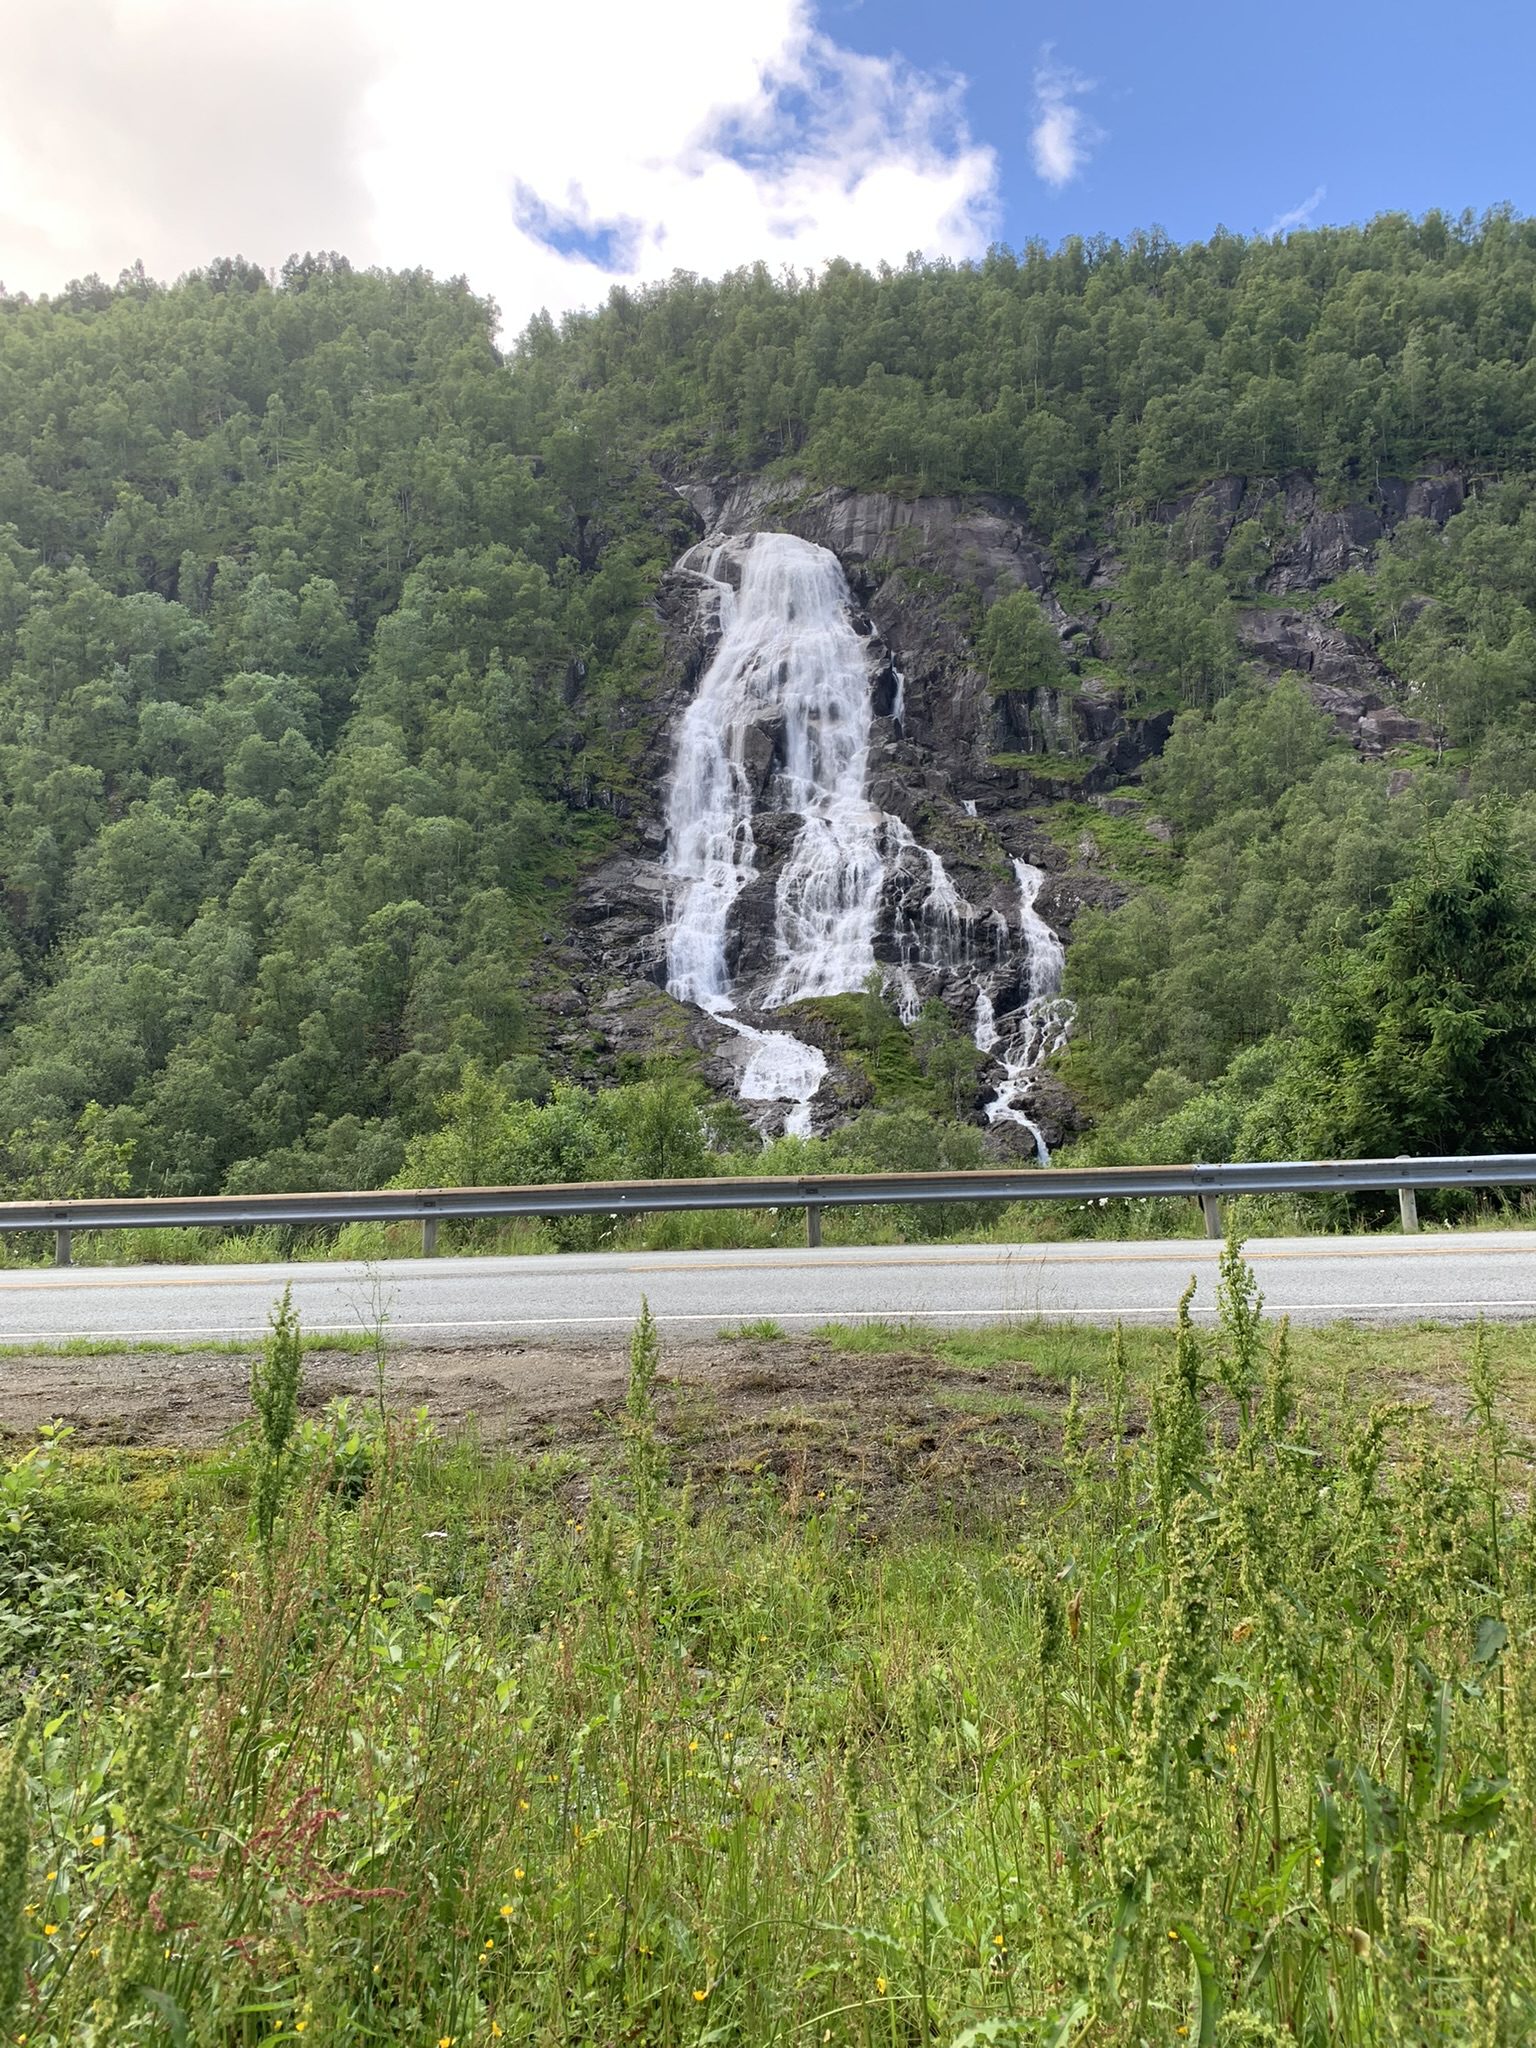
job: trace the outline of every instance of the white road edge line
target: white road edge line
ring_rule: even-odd
[[[1171,1320],[1175,1307],[1109,1305],[1077,1308],[975,1309],[894,1308],[764,1312],[658,1313],[657,1323],[705,1323],[724,1328],[734,1321],[772,1320],[781,1323],[911,1322],[920,1324],[972,1319],[1018,1325],[1055,1319],[1125,1320],[1153,1318]],[[209,1328],[195,1326],[159,1331],[88,1330],[0,1332],[0,1347],[53,1342],[119,1342],[130,1344],[265,1337],[268,1324]],[[1436,1315],[1536,1309],[1536,1300],[1483,1300],[1470,1301],[1351,1303],[1306,1303],[1290,1307],[1266,1302],[1267,1316],[1343,1318],[1359,1314]],[[384,1333],[487,1330],[541,1330],[570,1327],[628,1327],[634,1320],[633,1312],[577,1317],[454,1319],[425,1322],[386,1322]],[[305,1325],[309,1335],[365,1335],[354,1323]],[[1192,1305],[1193,1314],[1215,1317],[1217,1308]]]

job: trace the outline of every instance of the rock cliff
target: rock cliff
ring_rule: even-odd
[[[1112,906],[1125,892],[1105,870],[1093,834],[1065,834],[1053,820],[1063,799],[1145,818],[1144,808],[1115,796],[1164,745],[1174,713],[1131,710],[1103,663],[1102,612],[1122,570],[1112,551],[1083,548],[1066,574],[1017,502],[1002,498],[899,497],[759,477],[692,481],[679,486],[681,519],[694,534],[787,530],[831,550],[844,566],[867,639],[873,710],[869,796],[938,853],[978,920],[1007,912],[1015,858],[1046,870],[1040,911],[1066,938],[1083,908]],[[1236,622],[1241,651],[1262,675],[1293,674],[1353,745],[1370,755],[1432,736],[1395,677],[1364,642],[1341,628],[1324,588],[1343,573],[1369,564],[1382,539],[1410,518],[1443,524],[1464,502],[1463,479],[1448,470],[1409,480],[1385,479],[1360,503],[1327,507],[1314,480],[1222,478],[1160,509],[1196,552],[1217,562],[1236,528],[1251,519],[1269,535],[1266,564]],[[621,850],[583,881],[563,962],[572,992],[549,998],[554,1053],[574,1071],[612,1072],[627,1055],[693,1048],[724,1086],[739,1052],[715,1021],[665,994],[664,800],[674,734],[719,638],[712,597],[699,574],[682,566],[665,576],[654,603],[666,654],[654,688],[637,712],[646,732],[640,799]],[[991,687],[974,654],[974,635],[987,604],[1025,585],[1036,593],[1060,635],[1071,685],[1055,691],[1001,692]],[[738,945],[752,958],[771,950],[775,864],[786,853],[761,819],[760,878],[740,899]],[[836,1069],[817,1111],[821,1125],[858,1107],[868,1086],[852,1069]],[[1071,1102],[1059,1088],[1042,1106],[1053,1144],[1074,1125]],[[758,770],[768,775],[775,741],[764,731]],[[794,1027],[814,1039],[821,1027],[803,1018]],[[941,981],[930,992],[960,1003]]]

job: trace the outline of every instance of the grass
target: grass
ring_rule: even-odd
[[[638,1332],[628,1400],[595,1467],[530,1462],[357,1406],[299,1425],[266,1381],[262,1431],[199,1458],[77,1452],[57,1429],[0,1471],[0,1631],[13,1762],[0,1789],[0,2038],[63,2042],[334,2043],[910,2044],[1389,2043],[1513,2048],[1536,2031],[1536,1531],[1528,1504],[1529,1449],[1504,1384],[1517,1333],[1358,1333],[1299,1373],[1287,1337],[1260,1322],[1240,1260],[1229,1252],[1220,1329],[1125,1333],[1059,1407],[1047,1472],[995,1526],[954,1521],[943,1498],[875,1535],[853,1489],[819,1497],[790,1469],[701,1508],[651,1404],[655,1332]],[[1400,1344],[1456,1367],[1468,1416],[1376,1408],[1351,1366]],[[943,1339],[980,1369],[1018,1330]],[[1075,1367],[1087,1333],[1028,1333]],[[826,1335],[902,1346],[906,1327]]]
[[[1115,815],[1092,803],[1055,803],[1037,814],[1040,826],[1070,859],[1077,860],[1080,842],[1087,837],[1097,850],[1097,856],[1107,875],[1137,884],[1171,883],[1177,871],[1177,852],[1172,843],[1147,831],[1145,818],[1140,812]],[[1121,802],[1133,800],[1140,792],[1117,789],[1115,796]]]
[[[210,1338],[194,1341],[127,1340],[104,1337],[75,1337],[42,1342],[0,1345],[0,1358],[32,1358],[37,1356],[86,1357],[209,1355],[250,1356],[262,1350],[259,1338]],[[380,1342],[377,1332],[361,1330],[354,1332],[322,1332],[306,1334],[305,1347],[307,1352],[362,1354],[374,1354]]]

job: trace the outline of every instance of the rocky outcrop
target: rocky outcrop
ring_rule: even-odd
[[[817,490],[796,479],[752,479],[688,485],[683,492],[706,527],[732,533],[770,525],[813,541],[835,552],[857,584],[857,570],[885,572],[898,567],[934,572],[977,591],[984,605],[1024,584],[1043,594],[1055,578],[1047,547],[1029,528],[1024,506],[1002,497],[902,497],[837,488]]]
[[[1308,611],[1253,607],[1238,612],[1238,638],[1243,651],[1273,677],[1288,672],[1298,675],[1315,704],[1362,753],[1377,755],[1400,743],[1432,744],[1435,728],[1402,708],[1403,687],[1363,640],[1340,629],[1322,609]]]
[[[1439,527],[1463,508],[1466,493],[1464,477],[1449,465],[1413,479],[1382,477],[1361,498],[1332,507],[1316,479],[1302,471],[1283,478],[1220,477],[1159,507],[1159,517],[1169,524],[1179,522],[1195,551],[1212,563],[1219,561],[1237,525],[1252,520],[1269,536],[1268,563],[1258,582],[1262,592],[1277,596],[1314,591],[1348,571],[1365,565],[1380,542],[1408,520],[1425,520]]]

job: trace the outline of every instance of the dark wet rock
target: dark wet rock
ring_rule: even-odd
[[[1403,517],[1410,519],[1424,518],[1441,527],[1463,509],[1465,501],[1465,480],[1457,470],[1447,468],[1436,473],[1417,478],[1408,486]]]
[[[1391,707],[1382,707],[1366,714],[1360,721],[1360,734],[1363,745],[1382,750],[1398,745],[1424,743],[1433,739],[1433,729],[1424,722]]]
[[[1019,501],[999,496],[906,498],[839,488],[817,490],[799,479],[755,478],[690,484],[686,495],[706,526],[731,533],[764,526],[794,532],[832,550],[852,570],[871,567],[927,569],[978,591],[984,603],[1024,584],[1042,593],[1054,578],[1048,547],[1030,528],[1026,509]]]
[[[1064,938],[1069,935],[1078,916],[1085,910],[1113,910],[1124,902],[1129,893],[1125,885],[1109,877],[1076,868],[1048,878],[1043,886],[1037,904],[1040,915]]]
[[[1238,612],[1239,646],[1271,675],[1295,673],[1318,708],[1333,721],[1339,731],[1363,752],[1377,753],[1392,745],[1433,740],[1433,727],[1397,708],[1392,701],[1401,694],[1401,684],[1363,639],[1345,632],[1320,611],[1254,607]]]

